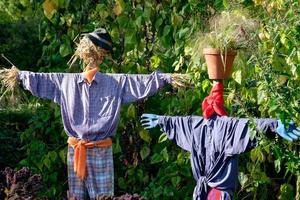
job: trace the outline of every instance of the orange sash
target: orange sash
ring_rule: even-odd
[[[86,148],[94,148],[96,147],[101,148],[108,147],[112,145],[112,141],[111,138],[108,138],[103,140],[92,142],[81,140],[78,139],[73,137],[69,137],[68,140],[68,144],[72,146],[74,149],[74,171],[78,177],[83,181],[86,176]]]

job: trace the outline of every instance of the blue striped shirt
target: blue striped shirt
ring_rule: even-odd
[[[26,71],[20,71],[18,75],[18,80],[22,83],[24,88],[28,90],[35,96],[52,100],[61,106],[61,111],[64,128],[68,136],[70,136],[89,141],[95,141],[107,138],[115,134],[120,115],[120,109],[122,104],[137,101],[153,94],[166,84],[171,82],[171,78],[170,74],[164,74],[156,71],[149,75],[130,74],[108,74],[97,72],[91,84],[87,83],[84,77],[83,73],[37,73]]]

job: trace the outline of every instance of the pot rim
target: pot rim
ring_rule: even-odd
[[[203,50],[203,54],[206,55],[219,55],[221,52],[219,48],[204,48]],[[234,56],[238,53],[233,49],[228,49],[227,51],[227,55],[232,56]]]

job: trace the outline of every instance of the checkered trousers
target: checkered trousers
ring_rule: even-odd
[[[87,176],[83,181],[78,178],[74,172],[74,149],[69,144],[68,151],[68,157],[67,161],[68,169],[68,179],[69,189],[68,193],[69,199],[83,200],[87,199],[87,194],[91,200],[95,200],[99,196],[104,195],[113,195],[114,189],[114,178],[112,150],[112,146],[103,148],[87,148],[86,151],[87,155],[86,166],[86,170]]]

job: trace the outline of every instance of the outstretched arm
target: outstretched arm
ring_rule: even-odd
[[[174,140],[177,144],[179,146],[184,149],[188,151],[191,151],[192,139],[192,133],[191,129],[192,117],[189,116],[185,117],[177,117],[161,116],[153,114],[144,114],[143,113],[141,122],[145,129],[148,129],[156,127],[157,125],[160,126],[167,135],[170,140]]]
[[[149,75],[144,75],[134,74],[130,75],[128,74],[124,75],[125,77],[125,81],[124,85],[122,89],[122,101],[123,103],[127,103],[134,102],[152,95],[156,93],[157,91],[168,83],[171,83],[171,77],[170,75],[161,73],[157,71],[156,71]]]
[[[257,145],[257,141],[254,137],[254,140],[250,140],[250,131],[249,124],[250,124],[248,119],[242,119],[232,118],[231,123],[232,123],[231,128],[227,130],[226,135],[226,140],[227,142],[225,147],[227,153],[232,155],[235,154],[239,154],[244,152],[253,148]],[[283,138],[287,140],[292,141],[299,138],[300,135],[299,128],[294,127],[290,126],[290,128],[286,129],[280,120],[267,118],[265,119],[255,119],[256,130],[265,133],[269,132],[280,135]]]
[[[16,77],[18,81],[20,81],[25,89],[28,90],[35,96],[52,100],[57,103],[60,103],[60,93],[61,95],[60,88],[61,82],[63,77],[63,73],[36,73],[28,71],[19,71],[18,75]]]
[[[281,121],[282,120],[270,119],[256,119],[257,130],[263,132],[271,131],[272,132],[277,134],[282,137],[282,138],[291,142],[295,140],[299,139],[300,133],[300,128],[296,127],[295,123],[294,122],[290,122],[287,128],[284,125]]]
[[[156,92],[167,84],[171,84],[174,87],[187,87],[191,85],[189,75],[183,74],[173,74],[161,73],[158,71],[156,71],[149,75],[132,74],[132,75],[127,74],[123,76],[125,76],[125,82],[122,88],[122,101],[123,103],[127,103],[134,102],[152,95],[156,93]]]

